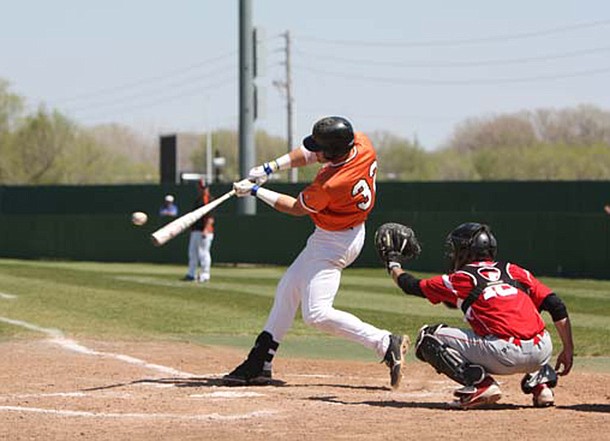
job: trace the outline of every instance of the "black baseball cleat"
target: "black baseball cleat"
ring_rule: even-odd
[[[231,372],[222,378],[223,384],[229,386],[272,385],[283,385],[285,382],[272,379],[271,362],[280,343],[274,341],[272,336],[268,331],[263,331],[257,338],[254,346],[249,353],[245,361],[243,362]],[[265,365],[268,367],[266,370]]]
[[[223,384],[229,386],[255,386],[268,385],[273,383],[271,370],[254,370],[249,364],[247,359],[245,362],[240,365],[228,374],[222,377]]]
[[[383,360],[382,360],[390,369],[390,384],[393,389],[397,389],[400,385],[402,377],[402,369],[405,355],[409,347],[410,341],[407,335],[398,335],[390,334],[390,342]]]

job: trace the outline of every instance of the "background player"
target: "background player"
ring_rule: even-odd
[[[159,215],[163,217],[177,217],[179,211],[178,207],[175,203],[175,199],[173,195],[168,194],[164,197],[164,201],[162,205],[159,210]]]
[[[561,369],[558,375],[566,375],[571,371],[573,360],[573,344],[571,328],[566,307],[557,295],[525,269],[512,263],[496,261],[497,242],[488,226],[477,223],[466,223],[459,226],[449,234],[446,241],[447,255],[451,263],[451,273],[421,280],[403,270],[398,248],[406,239],[396,238],[393,252],[382,240],[382,256],[393,279],[405,293],[426,298],[434,304],[444,302],[447,306],[460,308],[472,329],[459,329],[440,324],[421,327],[416,343],[416,356],[463,386],[455,391],[456,400],[451,404],[456,407],[469,408],[495,402],[501,397],[501,390],[491,374],[507,375],[517,373],[526,373],[521,384],[523,392],[533,394],[533,404],[538,407],[554,405],[554,395],[551,388],[557,384],[556,372],[547,364],[552,356],[552,342],[539,311],[545,310],[550,313],[564,347],[558,356],[555,369]],[[376,234],[376,246],[380,248]],[[386,232],[388,239],[393,235]]]
[[[269,383],[272,375],[272,360],[283,338],[292,325],[300,303],[304,322],[317,328],[359,343],[374,351],[390,367],[391,387],[398,387],[401,376],[401,366],[408,342],[406,338],[375,327],[346,312],[335,309],[333,303],[339,287],[342,270],[353,262],[359,255],[365,240],[365,222],[375,203],[375,181],[377,165],[376,153],[369,139],[362,133],[354,132],[349,120],[335,116],[324,118],[315,123],[312,135],[304,139],[303,146],[273,161],[254,168],[250,171],[249,178],[233,184],[238,196],[254,195],[277,210],[295,216],[309,215],[316,227],[305,247],[287,270],[277,286],[274,303],[263,331],[258,337],[246,360],[224,378],[226,384],[244,385]],[[273,172],[316,162],[324,163],[311,185],[302,191],[297,198],[260,187],[255,182],[262,183]]]
[[[188,269],[187,273],[182,280],[187,281],[197,281],[203,283],[208,282],[211,277],[211,265],[212,263],[211,250],[212,243],[214,239],[214,227],[215,219],[210,213],[201,218],[191,226],[188,249]],[[197,184],[198,193],[193,205],[193,210],[209,203],[213,198],[208,187],[202,178]]]

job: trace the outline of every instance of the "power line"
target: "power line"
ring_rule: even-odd
[[[463,80],[435,80],[427,78],[406,79],[347,74],[343,72],[331,72],[300,65],[299,69],[317,74],[354,80],[361,80],[382,83],[406,85],[435,86],[453,86],[460,85],[467,86],[490,85],[506,84],[558,80],[601,74],[610,72],[610,67],[606,68],[594,69],[563,74],[542,75],[526,77],[504,78],[495,79],[483,78],[475,78]]]
[[[153,100],[148,100],[130,105],[121,107],[122,102],[116,102],[112,105],[106,107],[114,107],[119,106],[119,109],[113,112],[111,116],[115,116],[118,113],[128,111],[132,111],[168,103],[186,97],[192,97],[197,95],[203,93],[202,88],[200,87],[188,89],[179,93],[171,94],[167,94],[162,96],[156,95]],[[236,83],[236,76],[232,76],[207,86],[210,89],[216,89],[231,83]],[[101,106],[89,106],[89,110],[94,111],[93,115],[87,113],[86,108],[84,114],[80,111],[79,116],[87,118],[100,118],[104,116],[104,114],[99,115],[94,112]]]
[[[369,114],[356,111],[353,114],[357,114],[359,119],[368,120],[373,119],[382,120],[386,120],[390,119],[394,120],[403,119],[411,121],[416,120],[428,123],[438,124],[441,123],[451,122],[462,117],[461,116],[435,115],[424,115],[402,114]],[[313,113],[317,113],[320,109],[315,107],[306,106],[299,109],[306,112]]]
[[[297,49],[295,52],[301,56],[311,57],[313,59],[324,59],[342,63],[356,64],[360,66],[370,65],[375,66],[403,67],[416,68],[453,68],[483,66],[496,66],[527,63],[543,62],[547,61],[578,57],[579,56],[603,53],[610,51],[610,46],[564,52],[532,57],[528,57],[501,59],[475,60],[463,61],[441,61],[437,62],[415,61],[398,62],[394,61],[385,61],[338,57],[334,55],[321,55],[317,53],[310,52]]]
[[[334,40],[324,39],[313,36],[307,36],[297,37],[298,40],[346,46],[355,46],[412,47],[457,46],[475,44],[481,44],[501,42],[523,39],[533,38],[580,30],[606,26],[610,25],[610,20],[599,20],[594,21],[551,28],[545,30],[525,32],[521,33],[462,39],[454,38],[446,40],[412,41],[402,42],[392,41],[378,42],[374,42],[366,40]]]
[[[163,74],[132,81],[116,86],[108,87],[92,92],[75,96],[57,99],[56,101],[65,103],[75,101],[83,100],[109,94],[126,89],[129,89],[152,83],[159,81],[163,81],[170,77],[177,75],[181,75],[204,66],[208,66],[212,63],[228,58],[232,56],[235,57],[237,53],[235,50],[234,51],[205,60],[196,63],[185,67],[181,67],[165,73]]]
[[[236,74],[227,78],[227,71],[237,72],[237,50],[204,60],[188,66],[175,69],[166,73],[126,83],[116,86],[100,89],[94,92],[57,100],[63,104],[71,102],[81,102],[78,107],[68,108],[68,113],[77,113],[81,116],[90,118],[103,117],[97,110],[111,108],[118,108],[118,112],[132,111],[173,101],[196,94],[202,93],[202,86],[193,87],[178,93],[161,94],[150,88],[161,88],[165,90],[177,87],[181,88],[222,75],[222,80],[203,86],[206,89],[216,89],[232,83],[237,84]],[[207,67],[230,57],[236,58],[228,67],[226,64],[204,74],[200,72],[186,77],[182,77],[186,74],[202,67]],[[147,85],[151,86],[148,91],[139,91],[114,98],[108,98],[108,95],[116,94],[140,88]],[[174,80],[168,84],[157,84],[169,80]],[[267,42],[273,38],[266,38]],[[104,99],[94,101],[100,97]],[[117,115],[114,111],[112,116]],[[90,112],[94,112],[93,117]]]
[[[148,91],[143,91],[135,92],[129,95],[99,101],[95,101],[84,104],[74,108],[67,108],[72,111],[77,111],[93,107],[99,108],[100,107],[105,107],[112,106],[136,99],[153,95],[159,95],[156,91],[146,90]],[[179,80],[161,87],[165,90],[176,87],[183,87],[195,83],[207,80],[198,75],[187,78],[189,81],[186,79]],[[215,70],[213,73],[215,77],[222,75],[224,81],[226,78],[226,73],[229,69],[223,67]],[[232,70],[235,71],[237,67],[233,66]],[[209,89],[215,86],[208,86]]]

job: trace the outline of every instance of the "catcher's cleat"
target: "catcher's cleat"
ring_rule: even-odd
[[[554,405],[554,394],[551,388],[547,384],[543,383],[536,386],[533,391],[533,403],[534,407],[549,407]]]
[[[248,386],[252,385],[256,386],[267,385],[273,383],[271,370],[252,370],[251,366],[248,365],[248,360],[247,360],[231,372],[222,378],[224,385],[231,386]]]
[[[487,376],[484,380],[475,386],[465,386],[454,391],[454,395],[457,399],[449,404],[449,408],[464,409],[469,409],[476,408],[495,403],[501,398],[502,394],[499,386],[491,376]]]
[[[393,389],[397,389],[400,385],[402,377],[402,369],[405,355],[409,347],[410,341],[407,335],[398,335],[390,334],[390,342],[383,361],[390,369],[390,384]]]

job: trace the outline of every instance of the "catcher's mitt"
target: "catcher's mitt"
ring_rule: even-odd
[[[386,266],[391,262],[396,262],[400,263],[405,260],[417,258],[421,252],[421,247],[412,229],[404,225],[396,223],[385,223],[377,229],[374,240],[376,249],[379,256]]]

